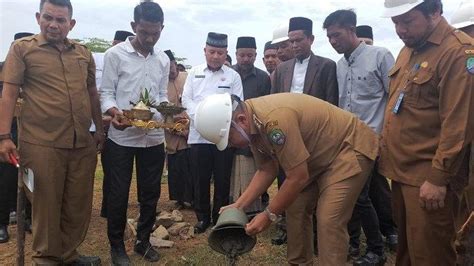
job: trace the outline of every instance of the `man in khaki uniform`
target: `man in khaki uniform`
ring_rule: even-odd
[[[8,161],[10,155],[16,156],[24,167],[31,168],[34,174],[34,190],[28,195],[33,204],[33,237],[32,244],[34,264],[58,265],[62,263],[76,265],[95,265],[100,263],[100,258],[79,256],[77,249],[86,236],[91,213],[94,171],[96,162],[96,147],[101,146],[104,140],[98,95],[95,84],[95,65],[91,54],[86,47],[67,38],[67,34],[74,26],[76,21],[72,19],[72,7],[69,0],[56,0],[52,2],[46,0],[41,2],[36,18],[42,33],[24,38],[13,43],[7,56],[4,68],[4,86],[2,102],[0,106],[0,161]],[[20,87],[22,87],[24,95],[24,103],[21,111],[20,138],[20,157],[9,133],[14,110]],[[98,127],[93,139],[89,133],[91,118]]]
[[[394,214],[399,230],[399,241],[396,265],[455,265],[456,257],[453,242],[455,237],[454,210],[457,205],[456,191],[461,191],[466,183],[468,174],[468,145],[472,142],[474,130],[474,44],[472,39],[462,32],[451,27],[442,15],[442,5],[440,0],[413,1],[409,0],[385,0],[385,16],[392,18],[399,36],[405,44],[398,57],[395,65],[390,72],[389,99],[385,115],[381,146],[380,173],[392,179],[392,186]]]
[[[165,135],[168,169],[168,182],[169,196],[170,200],[176,200],[176,206],[179,210],[185,207],[185,202],[189,204],[192,203],[193,195],[192,179],[190,171],[189,160],[189,146],[187,143],[187,137],[189,133],[189,123],[188,126],[185,130],[179,132],[172,130],[165,130]],[[171,50],[166,50],[165,52],[170,60],[170,66],[169,81],[167,89],[168,101],[176,106],[182,106],[181,101],[184,86],[187,76],[187,72],[179,72],[177,68],[177,63]],[[184,112],[174,117],[176,121],[178,121],[189,118],[186,112]]]
[[[261,232],[270,226],[292,203],[309,185],[316,183],[313,193],[318,194],[316,198],[319,254],[320,265],[345,265],[348,248],[347,224],[352,214],[353,208],[378,154],[378,140],[376,134],[354,115],[314,97],[303,94],[281,93],[252,99],[242,102],[237,97],[226,94],[210,96],[197,107],[195,122],[196,128],[201,135],[221,148],[226,147],[228,142],[233,146],[240,148],[250,146],[255,157],[258,169],[249,186],[239,199],[231,207],[244,208],[264,192],[273,183],[280,164],[286,174],[286,180],[265,211],[257,215],[246,227],[247,234],[254,235]]]

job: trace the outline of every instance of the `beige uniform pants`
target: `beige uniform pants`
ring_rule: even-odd
[[[351,217],[357,199],[373,168],[374,162],[361,154],[356,153],[357,159],[362,170],[359,174],[350,177],[322,188],[319,187],[319,180],[317,180],[304,189],[301,196],[296,200],[296,204],[304,207],[300,213],[305,214],[299,218],[292,217],[292,222],[288,223],[290,219],[287,218],[287,231],[290,236],[290,230],[296,230],[301,241],[299,255],[302,260],[298,261],[289,262],[290,264],[305,265],[313,265],[313,232],[312,213],[316,205],[317,234],[319,265],[328,265],[333,266],[345,265],[347,257],[349,238],[347,229],[347,225]],[[328,176],[338,176],[337,169]],[[293,222],[292,229],[288,229]],[[292,255],[292,259],[297,257]]]
[[[27,192],[28,196],[32,202],[32,225],[33,237],[32,248],[34,252],[32,261],[36,265],[57,265],[61,263],[68,263],[79,257],[76,250],[85,238],[89,224],[92,205],[93,181],[97,155],[94,147],[70,149],[60,149],[30,144],[22,142],[20,148],[21,160],[25,167],[31,168],[34,173],[34,190],[33,194]]]

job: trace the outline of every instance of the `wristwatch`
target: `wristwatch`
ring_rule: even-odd
[[[278,222],[282,219],[282,215],[278,215],[270,211],[268,207],[267,207],[264,212],[265,212],[265,213],[271,222]]]
[[[1,134],[0,137],[0,141],[8,139],[10,139],[11,141],[12,137],[11,133],[6,133],[8,134]]]

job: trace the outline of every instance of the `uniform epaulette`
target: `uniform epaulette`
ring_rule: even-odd
[[[24,37],[17,40],[14,42],[25,42],[23,41],[29,42],[34,40],[35,38],[36,40],[36,35],[32,35],[30,36]]]
[[[457,29],[453,31],[453,35],[458,39],[461,44],[466,45],[474,45],[474,38],[472,38],[468,35],[462,31]]]
[[[69,42],[73,45],[81,46],[87,49],[88,49],[86,45],[73,39],[69,39]]]

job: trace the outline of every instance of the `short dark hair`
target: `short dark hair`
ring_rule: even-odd
[[[353,9],[343,9],[342,10],[338,10],[332,13],[328,16],[326,18],[323,24],[323,29],[326,29],[330,27],[330,26],[337,25],[344,27],[355,27],[357,24],[357,16]]]
[[[70,0],[41,0],[40,3],[40,12],[41,12],[45,3],[47,2],[53,5],[64,7],[67,7],[69,12],[70,17],[72,17],[73,13],[73,8],[71,3]]]
[[[440,14],[443,14],[443,6],[441,0],[424,0],[423,3],[420,4],[414,8],[414,9],[418,10],[423,13],[424,16],[426,17],[436,12],[436,11],[440,11]]]
[[[139,23],[142,20],[149,22],[156,23],[162,23],[163,25],[164,20],[164,16],[163,11],[159,4],[151,1],[149,0],[150,1],[145,1],[141,3],[134,8],[134,19],[135,23]]]

